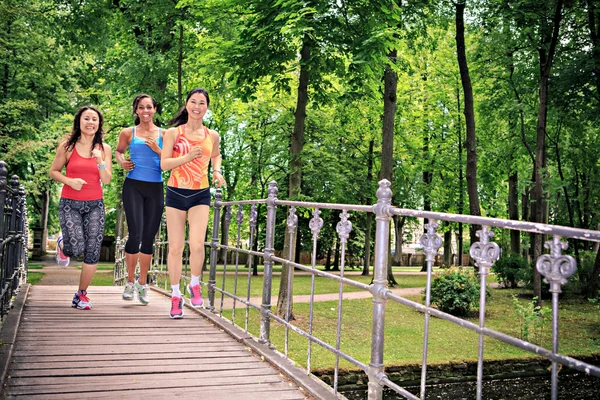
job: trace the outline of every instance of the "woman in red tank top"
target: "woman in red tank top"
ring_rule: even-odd
[[[87,295],[87,289],[94,275],[99,259],[101,246],[104,234],[105,212],[101,184],[108,184],[112,176],[112,151],[110,146],[102,142],[103,130],[103,115],[93,106],[83,106],[75,113],[72,131],[68,138],[59,144],[50,171],[50,177],[63,184],[59,208],[59,217],[63,238],[62,252],[70,257],[83,256],[79,287],[72,300],[72,307],[86,310],[91,308],[91,303]]]

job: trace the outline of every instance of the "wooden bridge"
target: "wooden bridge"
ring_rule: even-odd
[[[4,366],[6,375],[2,398],[53,399],[104,399],[127,398],[158,399],[175,397],[233,399],[293,399],[336,398],[330,390],[298,368],[291,365],[269,348],[258,343],[242,330],[225,323],[206,310],[185,309],[185,318],[176,321],[169,318],[170,298],[160,291],[150,291],[150,305],[144,307],[136,301],[126,302],[121,299],[121,287],[90,287],[89,293],[94,305],[91,311],[82,311],[69,307],[76,286],[32,286],[26,285],[20,293],[4,325],[0,366]]]

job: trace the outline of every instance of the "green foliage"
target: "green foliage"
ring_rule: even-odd
[[[478,305],[480,293],[479,280],[477,276],[473,271],[461,267],[457,268],[453,267],[439,271],[433,279],[431,286],[431,303],[436,306],[442,311],[458,316],[464,316],[468,315],[472,308]],[[489,292],[486,286],[486,298],[489,297]]]
[[[527,262],[527,260],[516,254],[511,253],[504,255],[499,260],[498,259],[492,268],[492,270],[496,275],[498,282],[507,288],[514,288],[518,287],[519,283],[523,283],[528,280],[528,277],[530,268]]]
[[[547,317],[551,315],[552,311],[549,307],[541,307],[536,305],[537,297],[534,297],[531,302],[525,302],[524,304],[514,295],[512,295],[514,311],[517,315],[520,326],[520,331],[521,339],[529,342],[531,334],[531,340],[532,342],[538,338],[541,331],[548,321]]]

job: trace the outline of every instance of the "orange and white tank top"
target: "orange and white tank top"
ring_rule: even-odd
[[[176,158],[188,154],[193,146],[200,146],[202,149],[202,156],[172,169],[167,185],[175,188],[192,189],[197,190],[209,187],[208,172],[208,166],[211,159],[213,148],[213,141],[208,129],[204,126],[205,137],[199,141],[190,140],[185,133],[185,125],[178,126],[178,137],[174,145],[172,157]]]

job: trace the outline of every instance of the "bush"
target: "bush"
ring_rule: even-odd
[[[456,316],[464,316],[469,314],[473,305],[478,305],[480,292],[478,276],[471,270],[453,267],[441,271],[434,276],[431,286],[431,303],[436,306],[440,310]],[[489,297],[489,292],[486,287],[486,297]]]
[[[532,279],[528,276],[531,274],[530,267],[526,259],[514,253],[510,253],[503,256],[498,260],[496,262],[492,268],[492,270],[496,275],[498,282],[507,288],[514,288],[518,287],[519,283],[526,283]]]

